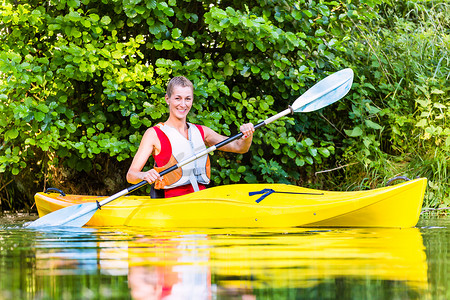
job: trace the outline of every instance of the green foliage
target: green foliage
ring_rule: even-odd
[[[448,32],[450,16],[450,5],[446,3],[412,1],[391,3],[387,1],[381,8],[377,22],[357,23],[358,30],[353,37],[348,53],[350,61],[354,62],[358,80],[353,87],[351,108],[342,102],[341,109],[349,111],[349,117],[354,123],[344,131],[350,138],[345,140],[347,146],[344,154],[350,161],[359,160],[368,172],[381,178],[404,174],[410,177],[423,176],[429,178],[429,191],[426,205],[433,206],[446,205],[450,203],[449,193],[448,158],[450,154],[449,92],[450,60],[450,41]]]
[[[126,169],[138,146],[145,129],[167,118],[164,97],[166,83],[173,76],[186,74],[196,85],[194,109],[189,121],[207,125],[225,135],[235,134],[243,122],[258,122],[287,107],[293,100],[322,77],[343,67],[342,56],[352,28],[351,18],[363,13],[374,4],[351,5],[353,11],[345,13],[342,4],[335,2],[317,2],[302,1],[277,3],[270,1],[204,3],[200,1],[131,1],[99,0],[61,1],[3,1],[0,16],[1,43],[0,62],[1,81],[0,90],[0,133],[2,137],[0,152],[0,172],[12,174],[17,182],[23,169],[33,169],[37,181],[49,180],[64,168],[83,173],[101,173],[109,159],[102,161],[102,157],[114,157]],[[282,120],[257,133],[251,153],[240,158],[237,165],[235,155],[216,153],[213,163],[216,183],[267,181],[291,182],[300,178],[299,167],[323,163],[333,152],[333,142],[321,136],[321,132],[307,132],[308,127],[322,126],[322,120],[313,114],[299,119],[307,124],[297,125],[292,118]]]
[[[353,89],[346,99],[318,113],[300,114],[280,120],[255,133],[254,144],[248,154],[238,155],[216,151],[212,158],[214,183],[261,182],[309,183],[330,188],[362,176],[386,177],[385,162],[391,159],[396,166],[401,165],[396,157],[418,164],[421,158],[448,183],[446,159],[450,145],[448,119],[448,76],[449,72],[448,5],[410,1],[401,4],[378,0],[368,1],[239,1],[153,0],[119,1],[115,0],[25,1],[4,0],[0,13],[0,178],[1,196],[10,200],[15,189],[27,194],[46,185],[65,187],[73,180],[70,190],[80,193],[100,191],[111,193],[125,185],[124,175],[146,129],[168,118],[164,96],[166,84],[172,76],[186,75],[196,86],[194,106],[188,121],[205,125],[225,135],[235,134],[243,122],[257,123],[284,109],[315,83],[327,75],[345,67],[352,67],[356,75]],[[342,162],[352,164],[359,161],[365,170],[356,167],[324,179],[313,177],[316,170],[329,169]],[[448,197],[448,189],[435,192]],[[439,183],[432,178],[430,186]]]

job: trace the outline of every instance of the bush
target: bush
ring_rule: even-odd
[[[249,122],[257,123],[284,109],[317,81],[344,67],[352,67],[356,74],[353,90],[346,99],[317,113],[301,114],[282,119],[256,132],[250,153],[243,155],[216,152],[212,157],[214,185],[241,182],[282,182],[342,189],[343,183],[369,177],[368,187],[374,187],[381,178],[396,172],[417,173],[408,169],[421,159],[427,161],[424,168],[437,170],[447,182],[448,132],[448,31],[448,5],[408,1],[401,5],[375,0],[338,2],[306,1],[225,1],[89,0],[9,1],[3,2],[0,18],[0,195],[6,208],[28,207],[32,202],[30,192],[46,186],[56,186],[71,193],[108,194],[126,187],[125,174],[145,129],[167,119],[167,110],[164,100],[166,84],[171,77],[181,75],[189,77],[196,87],[194,108],[189,118],[190,122],[203,124],[225,135],[236,134],[241,123]],[[357,166],[315,177],[315,172],[353,164]],[[394,167],[385,172],[386,161]]]
[[[349,115],[354,124],[345,132],[355,139],[347,139],[346,156],[350,161],[358,160],[365,167],[365,171],[359,170],[360,174],[371,173],[371,179],[391,177],[399,174],[411,177],[422,176],[430,179],[426,206],[450,205],[449,191],[448,160],[450,152],[449,94],[450,58],[450,43],[448,29],[450,25],[450,4],[444,3],[411,1],[395,2],[386,1],[380,10],[379,19],[375,22],[364,24],[357,24],[358,32],[353,38],[348,54],[351,62],[360,62],[353,67],[357,70],[359,84],[354,84],[354,91],[351,108],[347,106],[342,107],[351,111]]]

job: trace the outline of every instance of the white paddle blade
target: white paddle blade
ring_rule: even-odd
[[[38,228],[55,226],[74,227],[81,227],[87,223],[92,217],[98,208],[96,203],[84,203],[63,208],[51,213],[44,216],[32,222],[25,227],[30,228]]]
[[[352,69],[347,68],[330,75],[317,83],[302,95],[293,103],[292,107],[295,112],[309,112],[317,110],[327,106],[337,101],[346,95],[352,86],[354,74]]]

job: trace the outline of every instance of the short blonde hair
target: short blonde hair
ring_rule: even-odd
[[[171,79],[168,84],[166,93],[169,98],[170,98],[172,94],[175,87],[176,86],[186,87],[190,87],[193,91],[194,89],[193,84],[190,80],[183,76],[178,76]]]

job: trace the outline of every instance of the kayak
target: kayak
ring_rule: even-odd
[[[216,228],[233,227],[391,227],[406,228],[415,226],[419,218],[427,182],[426,178],[419,178],[394,185],[365,191],[326,191],[282,184],[239,184],[219,186],[186,195],[163,199],[152,199],[147,196],[123,196],[101,207],[85,225],[89,226],[126,226],[149,227],[189,227],[193,228],[202,227]],[[35,195],[36,206],[40,217],[66,207],[89,202],[99,202],[106,198],[102,196],[76,195],[68,195],[53,192],[47,193],[42,192]]]

